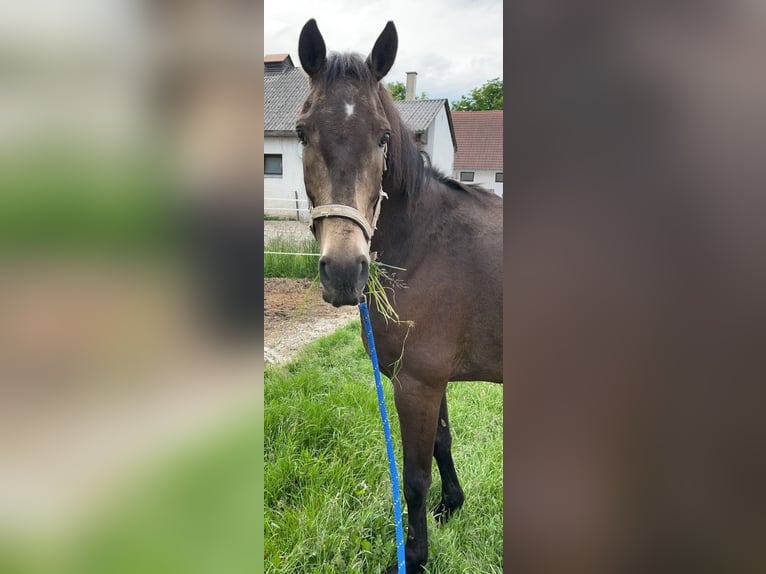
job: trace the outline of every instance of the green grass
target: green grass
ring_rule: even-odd
[[[264,277],[303,278],[315,278],[318,274],[318,257],[309,255],[277,255],[264,253]],[[266,242],[264,252],[295,253],[304,253],[319,254],[319,248],[315,239],[298,240],[288,237],[279,236]]]
[[[260,406],[255,406],[247,417],[236,419],[208,440],[170,458],[159,468],[148,470],[137,483],[131,483],[66,540],[22,542],[11,538],[0,538],[0,572],[12,574],[236,574],[262,571],[262,515],[263,468],[262,443],[262,415]]]
[[[360,328],[357,322],[306,348],[294,361],[285,366],[265,369],[265,572],[276,574],[286,572],[317,573],[377,573],[395,561],[395,542],[389,473],[371,366],[360,340]],[[437,527],[434,519],[429,520],[430,557],[428,573],[502,573],[502,387],[485,383],[452,383],[448,391],[453,438],[453,456],[467,498],[464,507],[445,525]],[[402,471],[399,430],[389,382],[384,381],[400,476]],[[434,463],[434,480],[429,496],[429,508],[438,503],[440,482]]]

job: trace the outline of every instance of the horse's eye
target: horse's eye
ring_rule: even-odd
[[[390,140],[390,132],[386,132],[380,137],[379,144],[381,146],[388,144]]]
[[[303,127],[297,127],[296,129],[296,133],[299,140],[301,144],[305,146],[308,142],[307,137],[305,131]]]

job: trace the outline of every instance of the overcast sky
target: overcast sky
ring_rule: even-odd
[[[290,53],[295,65],[300,66],[298,55],[298,40],[301,28],[309,18],[315,18],[329,51],[357,51],[366,56],[388,20],[393,20],[398,32],[399,44],[396,62],[384,81],[405,81],[407,71],[417,71],[417,94],[424,92],[431,98],[446,98],[453,102],[490,79],[502,76],[502,0],[395,0],[360,2],[356,0],[264,0],[264,53]]]
[[[298,66],[298,39],[301,28],[311,17],[315,17],[329,50],[359,52],[366,56],[388,20],[394,20],[399,36],[399,47],[396,63],[385,80],[405,82],[407,71],[418,71],[417,94],[424,92],[431,98],[447,98],[453,102],[490,79],[502,76],[502,0],[369,0],[264,0],[264,53],[289,53]],[[124,33],[128,39],[134,23],[133,0],[25,0],[21,2],[0,3],[0,38],[29,37],[37,45],[49,44],[65,47],[74,39],[99,39],[108,45]]]

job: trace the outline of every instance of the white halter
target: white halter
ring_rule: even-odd
[[[339,204],[328,204],[320,206],[312,207],[310,212],[311,220],[310,229],[316,237],[314,222],[319,219],[330,217],[340,217],[349,219],[361,227],[369,246],[376,227],[376,225],[380,212],[382,201],[388,195],[383,191],[382,180],[379,193],[374,209],[372,221],[368,222],[365,216],[357,209],[350,206]],[[383,172],[387,172],[387,155],[388,143],[383,144],[383,155],[384,163]]]

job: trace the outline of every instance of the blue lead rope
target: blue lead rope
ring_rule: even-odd
[[[392,485],[397,552],[398,574],[406,574],[405,557],[405,549],[402,520],[402,514],[400,501],[398,475],[395,460],[392,440],[388,417],[384,398],[379,366],[369,314],[366,303],[363,299],[359,304],[360,313],[367,340],[373,367],[379,407],[385,438]]]

